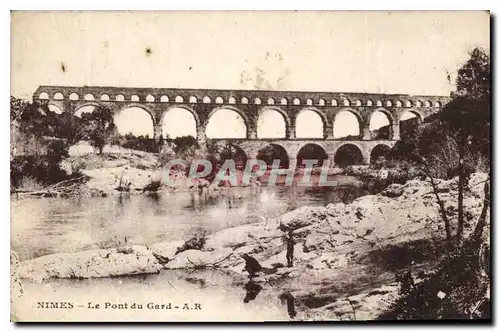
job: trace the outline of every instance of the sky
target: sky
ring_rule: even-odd
[[[433,95],[449,95],[454,85],[447,80],[448,73],[453,78],[456,71],[467,59],[469,50],[477,45],[489,50],[489,16],[487,12],[285,12],[13,12],[11,19],[11,95],[28,100],[39,85],[101,85],[135,87],[242,89],[390,93]],[[123,130],[151,131],[136,124],[137,111],[120,114]],[[226,122],[212,129],[217,135],[226,130],[235,135],[245,130],[241,124],[228,130],[227,121],[236,119],[235,113],[218,116]],[[269,128],[259,129],[267,135],[282,135],[282,127],[268,124],[277,116],[271,112],[262,122]],[[317,135],[317,119],[312,113],[307,118],[304,135]],[[357,130],[355,124],[339,126],[340,134]],[[187,113],[168,119],[178,123],[189,120]],[[385,119],[380,117],[372,127],[382,126]],[[165,123],[164,127],[179,128]],[[192,130],[190,125],[184,131]]]

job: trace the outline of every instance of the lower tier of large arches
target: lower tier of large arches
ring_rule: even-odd
[[[331,166],[344,167],[351,165],[355,165],[368,164],[385,157],[396,141],[390,140],[379,140],[375,141],[359,140],[357,141],[299,140],[210,140],[222,146],[234,146],[239,152],[243,160],[256,159],[263,160],[269,166],[275,165],[284,168],[289,168],[289,166],[296,165],[304,167],[308,163],[312,166],[323,166],[327,165]]]

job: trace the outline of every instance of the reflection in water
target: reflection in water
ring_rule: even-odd
[[[188,320],[205,321],[268,321],[285,320],[289,317],[285,309],[271,287],[263,287],[255,301],[251,300],[245,304],[242,300],[246,291],[242,284],[236,284],[234,276],[215,270],[197,270],[188,276],[184,270],[162,270],[160,273],[134,276],[125,276],[113,278],[69,279],[55,279],[41,283],[27,281],[22,283],[24,293],[17,308],[27,308],[26,312],[22,316],[29,321],[43,319],[47,316],[46,309],[38,308],[32,304],[37,299],[48,299],[55,302],[66,301],[85,304],[89,302],[97,303],[114,302],[128,303],[135,302],[144,306],[142,310],[108,310],[95,310],[92,315],[92,320],[99,321],[123,321],[126,313],[127,320],[134,321],[143,321],[147,313],[147,320],[156,321],[184,321]],[[181,304],[188,303],[191,309],[196,302],[201,303],[202,310],[147,310],[147,304]],[[50,316],[59,321],[82,320],[81,310],[53,310]]]
[[[248,303],[249,302],[252,300],[254,300],[262,289],[262,287],[258,284],[251,280],[244,286],[244,288],[246,291],[246,295],[243,301],[244,303]]]
[[[297,314],[297,313],[295,309],[295,299],[293,295],[289,292],[285,292],[285,293],[280,294],[279,298],[282,302],[286,301],[287,309],[288,313],[290,318],[294,318]]]
[[[122,242],[126,236],[131,244],[145,245],[163,241],[185,240],[196,230],[202,229],[209,234],[225,228],[251,223],[264,221],[305,205],[320,206],[353,199],[366,193],[357,188],[345,186],[317,190],[301,187],[263,187],[258,190],[251,188],[224,188],[217,196],[204,192],[173,192],[163,191],[157,194],[132,195],[124,193],[114,196],[90,198],[86,197],[74,197],[66,199],[54,199],[47,198],[11,200],[12,225],[11,242],[13,250],[17,252],[21,260],[59,252],[68,252],[98,248],[99,244],[118,237]]]

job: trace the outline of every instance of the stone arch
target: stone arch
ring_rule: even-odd
[[[79,99],[79,95],[76,93],[74,92],[70,94],[69,97],[70,100],[77,100]]]
[[[224,102],[223,98],[219,96],[217,98],[216,96],[215,103],[218,104],[223,104]]]
[[[419,124],[423,123],[424,119],[424,117],[419,110],[412,108],[413,109],[404,110],[400,115],[400,121],[403,120],[410,118],[416,117],[418,120]]]
[[[391,149],[388,145],[384,144],[378,144],[371,150],[370,155],[370,164],[383,163],[388,155]]]
[[[203,103],[209,104],[210,102],[211,104],[211,98],[208,96],[204,96],[203,101],[202,99]]]
[[[155,120],[154,113],[147,107],[141,104],[131,103],[121,108],[115,112],[113,117],[116,126],[119,133],[123,135],[132,132],[136,136],[143,135],[147,135],[151,138],[154,138],[154,134]],[[136,119],[120,119],[124,116],[133,111],[134,112],[141,112],[138,114],[148,114],[144,118],[140,120]],[[151,120],[148,126],[144,123],[145,119]],[[142,124],[139,126],[138,124]]]
[[[370,119],[368,124],[372,139],[391,139],[393,135],[392,125],[396,122],[395,121],[391,113],[387,110],[383,108],[379,108],[375,110],[370,114]]]
[[[417,100],[415,104],[417,108],[418,107],[422,107],[422,101],[421,100]]]
[[[325,99],[321,98],[320,100],[319,98],[318,105],[321,106],[325,106],[326,104],[326,103]]]
[[[360,100],[356,100],[355,102],[355,106],[360,107],[362,106],[362,102]]]
[[[190,135],[197,138],[197,134],[200,123],[199,118],[196,112],[191,108],[187,106],[183,105],[175,105],[168,108],[163,112],[159,123],[162,127],[162,133],[163,137],[175,138],[181,136],[186,136]],[[172,122],[167,121],[169,117],[173,117]],[[182,122],[182,126],[178,125]]]
[[[169,97],[165,95],[162,95],[160,98],[160,102],[169,102]]]
[[[410,100],[406,100],[408,101],[405,101],[405,107],[408,107],[406,108],[411,107],[412,107],[412,102]]]
[[[287,113],[278,107],[268,106],[259,110],[259,115],[257,121],[257,138],[286,138],[286,134],[291,125],[291,121]],[[272,127],[276,128],[277,124],[273,121],[272,123],[268,123],[269,128],[263,128],[264,124],[262,124],[263,118],[262,120],[263,113],[270,112],[274,113],[279,114],[282,124],[277,132],[277,135],[272,136],[264,134],[267,132],[272,131],[271,129]],[[264,131],[264,133],[261,132]]]
[[[175,98],[175,102],[178,103],[182,103],[184,102],[184,98],[181,96],[177,95]]]
[[[248,104],[249,102],[248,98],[246,97],[242,97],[241,99],[241,103],[244,104]]]
[[[346,107],[349,107],[351,103],[350,103],[349,99],[345,98],[342,100],[342,105]]]
[[[236,98],[232,96],[230,96],[228,100],[228,103],[231,104],[236,104]]]
[[[297,138],[318,138],[323,139],[325,136],[325,130],[328,125],[328,122],[325,114],[319,110],[313,107],[307,107],[303,109],[296,113],[295,118],[295,130]],[[310,116],[309,115],[310,119],[308,124],[302,128],[302,121],[299,121],[301,116],[302,117],[307,113],[312,114],[308,112],[314,113],[319,117],[315,118]],[[310,121],[315,122],[315,126],[321,124],[321,129],[317,127],[317,130],[314,130],[314,135],[309,135],[307,133],[312,131],[304,128],[311,127]],[[317,122],[318,118],[320,121],[320,123]]]
[[[380,107],[382,107],[383,106],[382,101],[378,100],[377,100],[375,104],[375,106]]]
[[[289,169],[290,159],[286,150],[283,146],[274,143],[270,143],[258,151],[257,155],[257,159],[265,162],[268,166],[268,168],[272,165],[274,160],[280,160],[279,168],[284,168]]]
[[[165,116],[170,110],[175,109],[183,109],[187,111],[192,114],[197,127],[201,125],[201,123],[198,115],[195,110],[190,107],[186,105],[173,105],[169,107],[162,113],[160,120],[160,124],[162,124],[164,121]]]
[[[220,161],[222,165],[226,159],[231,159],[235,160],[236,169],[240,170],[244,170],[248,159],[248,157],[244,149],[237,144],[233,143],[230,143],[224,146],[223,145],[220,155]]]
[[[38,97],[40,99],[49,99],[49,96],[47,92],[41,92]]]
[[[270,105],[275,105],[275,101],[274,98],[270,97],[269,99],[268,97],[267,104]]]
[[[373,106],[373,101],[369,99],[366,101],[366,106]]]
[[[424,103],[424,107],[431,107],[431,101],[427,100],[425,100]]]
[[[96,99],[95,98],[93,94],[89,93],[88,93],[84,95],[84,100],[88,101],[92,101]]]
[[[439,101],[435,101],[433,104],[433,107],[437,107],[437,108],[441,107],[441,103]]]
[[[61,107],[55,104],[51,103],[50,102],[47,106],[49,110],[49,111],[53,112],[57,114],[61,114],[63,111]]]
[[[288,100],[286,98],[282,98],[281,101],[281,105],[288,105]]]
[[[416,130],[420,125],[423,121],[423,117],[418,110],[414,109],[408,109],[401,113],[399,117],[399,121],[400,135],[401,138],[405,138],[409,136],[416,131]]]
[[[190,96],[189,99],[189,103],[193,104],[197,103],[197,97],[194,96]]]
[[[100,98],[101,101],[109,101],[110,99],[109,95],[104,93],[104,94],[101,95]]]
[[[313,105],[313,100],[309,98],[309,99],[306,100],[306,105],[311,106]]]
[[[396,103],[396,107],[402,107],[402,101],[401,100],[397,100]]]
[[[249,135],[249,120],[245,113],[239,109],[233,106],[222,106],[213,109],[209,114],[206,119],[204,125],[206,129],[206,133],[208,138],[216,138],[220,139],[231,138],[247,138]],[[241,130],[236,130],[238,126],[235,122],[233,125],[226,123],[232,121],[225,119],[217,119],[217,113],[222,114],[226,113],[226,117],[229,116],[234,118],[232,120],[237,122],[241,117],[243,124],[243,126],[239,128]],[[217,125],[210,121],[220,121]],[[226,133],[220,129],[225,129]],[[238,116],[234,116],[235,113]],[[214,114],[216,117],[214,120]],[[231,129],[234,132],[230,132]]]
[[[305,165],[301,162],[306,159],[315,159],[319,161],[314,165],[321,166],[325,163],[324,162],[328,160],[328,154],[325,148],[319,144],[315,143],[307,143],[298,150],[296,158],[297,162],[297,167],[305,167]]]
[[[333,124],[333,132],[334,138],[341,138],[353,136],[358,137],[363,134],[363,127],[364,121],[360,114],[355,110],[351,108],[345,108],[338,112],[335,116]],[[357,121],[357,127],[356,125],[353,121]]]
[[[130,101],[134,102],[138,102],[140,101],[140,97],[137,95],[135,94],[130,96]]]
[[[115,96],[115,100],[117,101],[121,101],[121,102],[125,101],[125,98],[123,94],[119,94]]]
[[[301,103],[300,99],[298,98],[294,98],[293,100],[293,104],[296,105],[300,105]]]
[[[155,97],[153,95],[149,94],[148,94],[145,99],[147,103],[148,102],[153,102],[155,101]]]
[[[331,106],[338,106],[338,101],[336,99],[332,99],[331,104]]]
[[[262,103],[261,98],[257,97],[255,98],[254,99],[254,104],[259,105]]]
[[[60,92],[58,92],[54,94],[53,99],[56,100],[60,100],[64,99],[64,95]]]
[[[392,107],[392,101],[390,100],[386,100],[385,105],[387,107]]]
[[[75,116],[81,117],[81,114],[84,113],[89,113],[93,112],[94,109],[99,106],[99,103],[95,102],[87,102],[83,104],[78,106],[74,109],[73,114]]]
[[[339,167],[343,168],[348,166],[360,164],[364,163],[364,160],[362,150],[357,144],[351,143],[347,143],[342,145],[335,151],[334,160],[334,164]]]

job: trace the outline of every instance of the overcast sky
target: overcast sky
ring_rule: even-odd
[[[11,46],[12,66],[11,95],[28,99],[39,85],[101,85],[143,87],[159,87],[303,90],[349,92],[372,92],[441,95],[448,95],[453,86],[447,79],[467,58],[467,51],[476,45],[489,49],[489,14],[484,12],[324,12],[109,12],[13,12],[12,17],[12,42]]]

